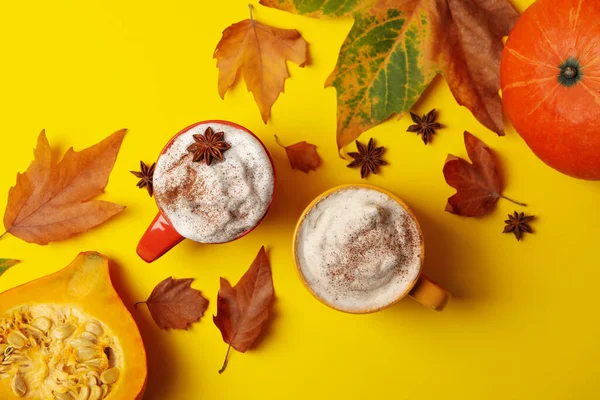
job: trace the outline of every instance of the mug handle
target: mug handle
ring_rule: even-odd
[[[444,289],[428,278],[423,275],[420,275],[416,283],[410,292],[409,295],[426,307],[431,308],[437,311],[442,311],[445,307],[451,295]]]
[[[136,251],[141,258],[149,264],[159,258],[184,239],[175,229],[165,217],[159,212],[145,232],[138,244]]]

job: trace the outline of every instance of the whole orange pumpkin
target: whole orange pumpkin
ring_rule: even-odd
[[[501,65],[501,85],[505,111],[515,128],[538,157],[556,170],[575,177],[592,180],[600,180],[600,0],[538,0],[522,14],[506,42]]]

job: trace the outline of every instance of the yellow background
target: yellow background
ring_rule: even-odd
[[[348,169],[335,151],[335,89],[323,89],[323,83],[334,67],[340,45],[351,26],[352,20],[319,21],[256,6],[255,19],[283,28],[297,28],[310,44],[310,64],[305,68],[289,65],[291,75],[266,127],[243,81],[221,101],[217,93],[217,71],[212,54],[224,28],[248,16],[247,0],[160,2],[110,0],[96,1],[31,1],[3,1],[0,10],[0,153],[1,210],[18,171],[27,169],[38,132],[45,127],[52,146],[64,152],[70,145],[82,150],[121,128],[129,129],[104,198],[127,206],[126,212],[100,227],[71,240],[42,247],[8,236],[0,240],[0,256],[24,260],[0,278],[1,291],[60,269],[83,250],[98,250],[114,261],[113,277],[127,306],[147,298],[156,283],[169,276],[192,277],[211,303],[205,317],[188,331],[161,331],[154,325],[146,308],[132,310],[144,337],[149,359],[149,379],[145,399],[284,399],[374,398],[417,399],[599,399],[600,319],[596,304],[600,272],[598,257],[600,184],[564,177],[541,163],[512,129],[501,139],[478,124],[466,109],[457,106],[445,83],[438,79],[414,110],[421,114],[438,107],[441,122],[446,126],[427,147],[415,134],[405,133],[410,118],[393,119],[361,136],[364,142],[372,137],[389,149],[385,157],[391,164],[367,181],[395,192],[413,207],[423,227],[427,250],[425,272],[450,290],[454,296],[445,312],[435,313],[408,299],[378,314],[355,316],[332,311],[310,296],[297,278],[291,254],[291,238],[297,217],[314,196],[336,184],[361,182],[358,170]],[[145,191],[138,190],[130,170],[137,170],[140,159],[150,163],[173,134],[197,120],[227,119],[248,127],[266,142],[275,160],[279,179],[274,205],[259,229],[235,243],[213,246],[184,242],[156,263],[146,265],[135,254],[136,243],[157,210]],[[505,178],[505,194],[530,204],[525,211],[538,217],[532,225],[536,232],[518,243],[513,236],[501,234],[506,215],[516,207],[502,199],[493,213],[482,219],[461,218],[444,212],[446,199],[454,192],[445,182],[441,171],[448,152],[465,157],[462,131],[471,130],[497,152]],[[212,320],[220,275],[236,283],[263,244],[270,250],[277,299],[267,332],[247,354],[233,353],[227,372],[217,375],[227,348]],[[303,139],[316,144],[324,161],[319,171],[308,174],[291,170],[283,149],[274,144],[274,133],[289,145]],[[530,0],[518,0],[516,4],[522,11]]]

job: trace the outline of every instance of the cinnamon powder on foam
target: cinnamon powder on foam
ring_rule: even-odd
[[[270,160],[263,146],[255,137],[244,131],[224,124],[211,123],[197,126],[185,132],[176,138],[170,148],[158,160],[154,176],[154,188],[157,202],[175,228],[182,236],[202,243],[218,243],[232,240],[254,227],[262,218],[268,209],[274,189],[274,176]],[[203,134],[209,126],[216,132],[224,131],[224,140],[231,144],[231,149],[223,153],[224,161],[213,161],[209,167],[203,162],[192,162],[192,154],[187,151],[187,147],[194,142],[193,134]]]
[[[351,312],[367,311],[387,305],[406,292],[420,271],[422,239],[415,221],[402,206],[388,196],[375,190],[363,188],[347,188],[331,194],[320,201],[311,209],[301,225],[297,239],[297,259],[303,275],[317,296],[336,308]]]

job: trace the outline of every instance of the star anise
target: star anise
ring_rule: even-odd
[[[186,149],[193,154],[193,162],[201,162],[203,159],[206,163],[206,165],[211,165],[212,160],[215,159],[219,161],[223,161],[223,152],[231,148],[230,144],[224,141],[224,132],[214,132],[212,128],[208,127],[205,131],[204,135],[198,134],[194,134],[193,137],[195,142]]]
[[[524,232],[533,233],[532,229],[529,225],[529,222],[533,220],[536,216],[525,216],[523,212],[519,213],[515,211],[513,215],[509,214],[508,217],[509,219],[505,221],[506,225],[502,233],[514,233],[515,237],[520,240]]]
[[[427,114],[420,117],[412,112],[410,113],[413,121],[415,124],[408,127],[407,132],[416,132],[417,134],[422,136],[422,139],[425,144],[426,145],[432,141],[433,136],[436,132],[437,129],[443,128],[443,126],[436,122],[436,109],[433,109]]]
[[[149,167],[142,161],[140,161],[140,167],[141,171],[129,171],[134,175],[140,179],[136,185],[138,188],[142,188],[146,187],[148,193],[152,198],[153,194],[153,176],[155,168],[155,162]]]
[[[370,173],[377,174],[379,167],[388,163],[381,158],[381,157],[386,147],[375,147],[373,139],[372,137],[366,146],[358,141],[355,142],[358,150],[358,152],[350,152],[347,154],[355,160],[346,166],[352,168],[361,167],[361,176],[363,179],[369,176]]]

